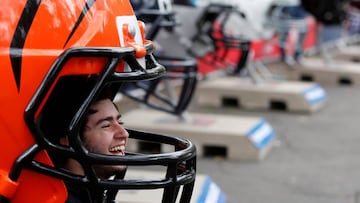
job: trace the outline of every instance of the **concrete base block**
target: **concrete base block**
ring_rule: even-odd
[[[352,45],[353,46],[348,46],[341,50],[336,54],[335,58],[341,60],[346,60],[354,62],[360,62],[360,46]]]
[[[278,75],[286,78],[290,80],[295,80],[316,82],[322,84],[350,85],[360,85],[360,64],[348,61],[343,61],[335,60],[328,63],[325,63],[323,59],[319,58],[305,58],[304,61],[303,66],[298,65],[294,68],[290,68],[283,63],[275,63],[267,64],[269,68],[273,73],[274,75]]]
[[[295,112],[313,112],[322,108],[327,100],[327,95],[324,89],[320,85],[313,83],[308,83],[292,81],[265,81],[259,84],[255,84],[247,78],[227,77],[202,82],[197,86],[196,104],[200,106],[219,107],[228,105],[232,105],[246,109],[278,109]]]
[[[267,121],[261,118],[249,118],[234,116],[211,114],[188,113],[185,119],[181,119],[175,116],[163,112],[146,109],[140,109],[131,111],[123,115],[123,119],[127,128],[176,136],[185,138],[191,140],[197,148],[197,153],[198,157],[213,157],[219,156],[234,160],[262,160],[268,153],[273,145],[273,141],[276,135],[272,127]],[[127,149],[135,151],[141,151],[142,145],[139,141],[130,140]],[[166,151],[166,147],[161,146],[159,151]]]
[[[193,191],[193,194],[191,199],[191,203],[205,203],[209,202],[218,203],[226,203],[226,194],[219,187],[209,176],[202,174],[197,174]],[[159,189],[155,190],[123,190],[119,191],[116,198],[119,202],[124,203],[160,203],[163,194],[163,190]],[[128,170],[125,176],[134,179],[164,178],[164,174],[156,171],[130,170]],[[179,193],[181,195],[181,188]],[[176,201],[179,202],[179,200]]]

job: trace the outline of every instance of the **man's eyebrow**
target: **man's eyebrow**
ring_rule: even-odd
[[[109,121],[113,120],[113,117],[111,116],[109,116],[98,120],[95,124],[95,125],[99,125],[101,123],[105,121]],[[116,117],[117,120],[121,118],[123,116],[120,114],[119,113]]]

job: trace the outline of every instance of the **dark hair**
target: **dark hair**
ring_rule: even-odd
[[[66,136],[71,121],[93,88],[96,81],[94,77],[84,76],[68,76],[60,78],[45,104],[40,116],[40,128],[46,138],[51,142],[55,144],[59,144],[62,137]],[[53,152],[48,152],[56,167],[62,167],[67,158],[60,154]],[[104,89],[93,102],[108,98],[112,100],[113,94],[109,88],[104,88]],[[80,127],[80,137],[82,133],[82,127]]]
[[[112,100],[113,98],[113,93],[110,88],[111,87],[105,87],[100,93],[92,102],[92,104],[97,103],[99,101],[103,100],[108,99]],[[84,125],[87,123],[89,115],[91,115],[97,112],[98,111],[90,108],[89,108],[86,115],[85,120],[83,122],[82,126],[80,128],[80,136],[82,136],[83,135]],[[114,103],[114,107],[115,106],[117,110],[118,108]]]

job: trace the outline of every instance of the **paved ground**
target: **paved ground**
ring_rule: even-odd
[[[198,172],[209,175],[221,188],[227,195],[229,203],[341,203],[360,203],[360,135],[359,131],[360,121],[360,87],[344,87],[333,85],[322,85],[329,95],[329,101],[326,107],[320,111],[312,114],[300,114],[272,111],[245,111],[234,108],[208,109],[190,108],[191,111],[202,112],[212,112],[242,116],[254,116],[266,118],[277,133],[276,148],[275,146],[263,161],[231,161],[220,159],[203,158],[198,160]]]

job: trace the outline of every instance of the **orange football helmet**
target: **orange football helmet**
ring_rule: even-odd
[[[126,0],[86,0],[62,1],[42,0],[38,1],[24,0],[5,0],[0,11],[0,65],[0,88],[0,137],[3,145],[0,149],[0,202],[64,202],[67,196],[64,180],[85,186],[98,192],[123,189],[151,189],[164,188],[163,202],[174,202],[181,186],[183,186],[181,202],[189,202],[195,180],[196,154],[194,145],[189,141],[174,137],[128,130],[131,138],[163,143],[175,146],[174,152],[147,155],[127,152],[126,156],[109,156],[91,153],[84,148],[79,137],[79,129],[90,104],[100,93],[105,86],[110,86],[115,95],[122,83],[155,79],[165,74],[165,68],[156,61],[152,54],[154,47],[151,41],[146,40],[144,36],[144,24],[136,19],[130,3]],[[167,173],[163,179],[153,180],[101,179],[91,170],[87,170],[84,176],[79,176],[55,167],[51,158],[50,153],[79,160],[84,169],[90,169],[95,164],[141,166],[150,165],[165,166]],[[69,136],[70,146],[64,146],[57,143],[43,130],[41,123],[44,118],[58,121],[58,115],[45,115],[50,108],[66,109],[71,107],[73,111],[64,130]]]

